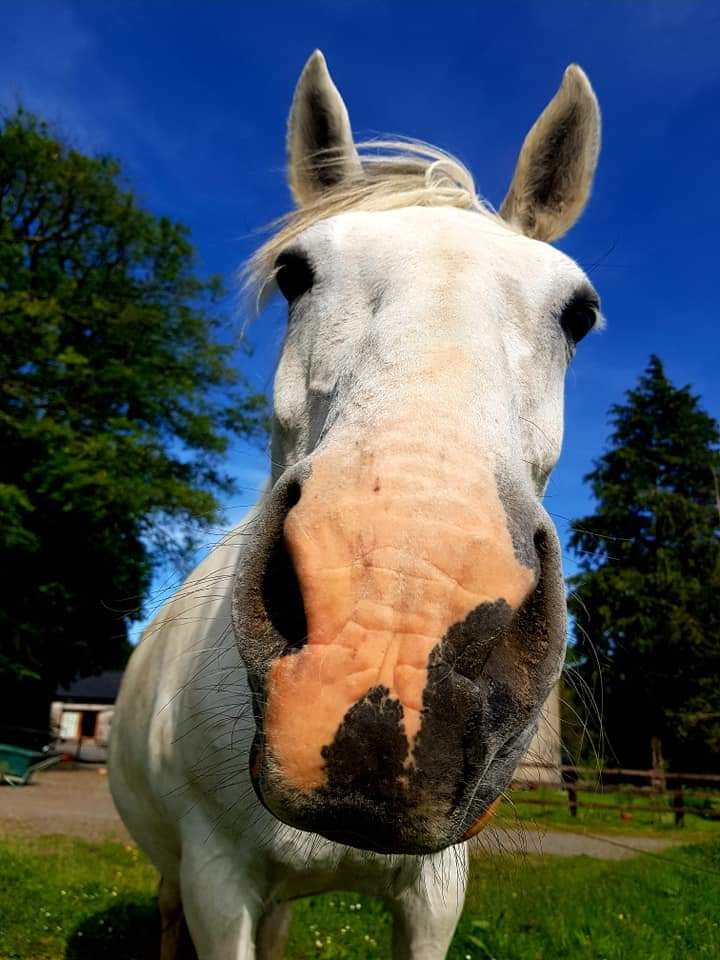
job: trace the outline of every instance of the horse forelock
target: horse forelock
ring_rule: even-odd
[[[472,174],[459,159],[437,147],[417,140],[374,140],[357,145],[362,165],[362,174],[354,178],[345,178],[312,201],[293,210],[268,225],[273,234],[246,263],[241,272],[242,285],[254,302],[255,309],[259,309],[272,285],[277,257],[304,231],[315,224],[345,212],[380,212],[416,206],[431,207],[451,207],[472,211],[507,225],[484,198],[478,194]]]

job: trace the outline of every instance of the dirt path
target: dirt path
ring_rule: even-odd
[[[105,771],[101,766],[76,769],[52,769],[36,775],[31,785],[26,787],[0,787],[0,834],[20,834],[24,835],[61,834],[92,840],[109,838],[125,840],[129,838],[112,802]]]
[[[64,834],[91,840],[109,838],[127,841],[129,837],[113,805],[104,768],[89,767],[74,769],[53,769],[38,775],[30,787],[0,787],[0,835]],[[615,836],[589,835],[556,830],[542,831],[527,829],[491,827],[482,834],[474,844],[478,851],[487,854],[553,855],[566,857],[583,855],[603,859],[622,859],[643,852],[658,851],[673,845],[673,839],[645,836]]]
[[[489,828],[481,834],[476,843],[476,849],[484,854],[503,853],[531,856],[546,855],[569,857],[585,855],[596,859],[617,860],[629,858],[647,852],[657,852],[677,844],[675,839],[648,836],[604,835],[594,832],[586,833],[557,830],[540,831],[535,829],[504,828]]]

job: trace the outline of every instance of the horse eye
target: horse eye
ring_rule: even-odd
[[[586,296],[576,296],[564,308],[560,317],[560,324],[568,339],[573,346],[579,343],[597,323],[599,314],[599,302],[595,299],[591,299]]]
[[[308,260],[302,255],[288,252],[280,255],[277,259],[275,265],[276,270],[275,277],[278,288],[290,305],[312,287],[314,276],[312,268]]]

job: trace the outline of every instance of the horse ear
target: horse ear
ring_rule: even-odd
[[[509,191],[500,209],[501,216],[528,236],[538,240],[551,241],[560,237],[570,229],[582,213],[589,198],[600,146],[600,114],[597,100],[586,74],[574,63],[566,69],[560,88],[532,127],[523,144]]]
[[[288,121],[287,145],[289,186],[298,205],[312,202],[326,190],[349,178],[362,177],[362,168],[353,140],[348,113],[344,103],[330,76],[323,54],[317,49],[307,61],[297,84]]]

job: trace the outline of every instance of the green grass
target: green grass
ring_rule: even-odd
[[[558,859],[487,858],[475,861],[464,915],[450,953],[450,960],[564,960],[569,957],[585,960],[690,960],[720,956],[720,843],[711,841],[699,846],[683,847],[656,857],[641,857],[627,861],[603,862],[586,858]],[[93,844],[55,837],[0,840],[0,959],[9,960],[157,960],[154,872],[133,847],[112,843]],[[390,921],[381,902],[349,894],[333,894],[296,903],[288,953],[289,960],[373,960],[389,956]]]
[[[568,859],[552,858],[530,861],[502,858],[476,860],[464,914],[449,954],[450,960],[574,960],[697,960],[720,956],[720,843],[698,847],[686,847],[667,855],[669,860],[643,857],[629,861],[602,862],[582,857]],[[298,905],[295,912],[288,955],[293,960],[315,957],[331,960],[370,960],[389,956],[390,930],[388,914],[378,902],[348,894],[315,898]]]
[[[155,871],[134,846],[111,843],[88,843],[63,837],[42,837],[31,839],[0,839],[0,957],[4,960],[48,960],[56,958],[118,958],[144,960],[143,953],[128,953],[122,947],[128,929],[136,929],[139,944],[155,926],[154,892],[157,884]]]
[[[579,792],[578,816],[574,819],[569,813],[566,793],[560,789],[512,790],[509,803],[503,803],[496,817],[506,826],[523,825],[529,828],[546,828],[559,825],[608,833],[653,833],[668,834],[687,841],[704,839],[713,834],[720,838],[720,820],[712,820],[686,811],[684,828],[675,828],[674,813],[668,804],[667,797],[663,800],[621,791],[605,792]],[[583,808],[583,801],[599,805],[607,805],[609,809]],[[544,806],[540,803],[528,803],[529,798],[535,801],[552,801],[551,805]],[[658,804],[655,812],[637,809]],[[720,800],[714,802],[704,801],[705,807],[716,807]],[[625,819],[619,809],[614,809],[609,805],[622,805]],[[694,802],[688,798],[686,802],[688,807]],[[702,801],[694,801],[699,806]]]

